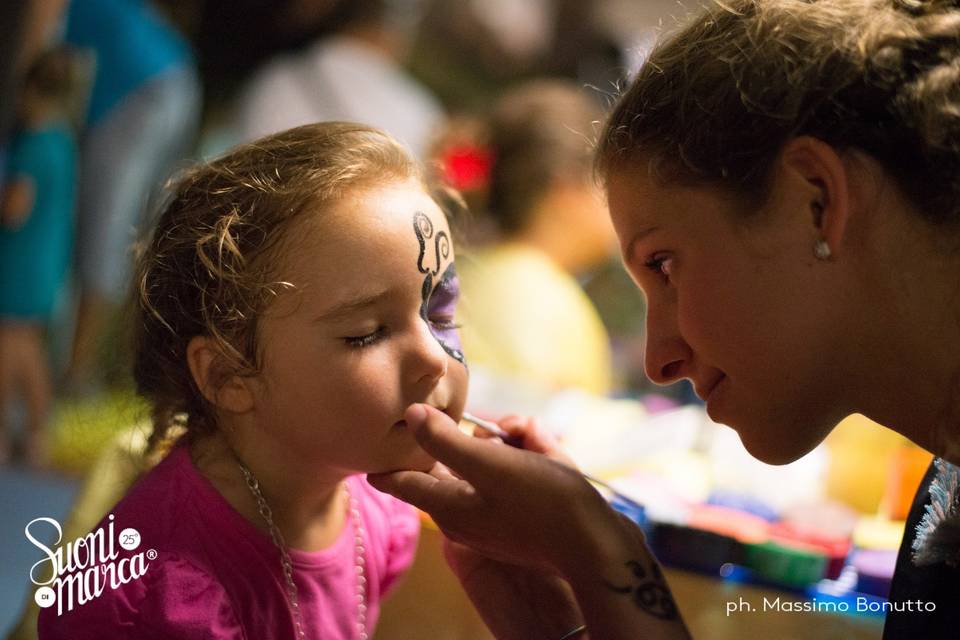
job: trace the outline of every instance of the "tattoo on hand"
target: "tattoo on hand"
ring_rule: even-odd
[[[637,607],[658,618],[665,620],[673,620],[678,618],[678,610],[657,562],[651,559],[647,568],[642,561],[631,560],[624,563],[635,579],[635,583],[620,586],[604,581],[605,585],[615,592],[629,595]]]

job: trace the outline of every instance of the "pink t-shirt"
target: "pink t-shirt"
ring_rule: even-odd
[[[128,552],[116,547],[120,559],[153,550],[157,553],[141,577],[112,589],[108,585],[101,595],[59,615],[57,605],[41,610],[38,628],[40,640],[156,639],[295,639],[293,618],[289,608],[279,553],[269,537],[234,510],[207,480],[196,471],[186,446],[178,446],[134,487],[111,511],[115,518],[99,523],[106,533],[112,523],[117,539],[127,526],[140,532],[140,546]],[[333,546],[318,552],[290,551],[306,638],[327,640],[356,639],[357,612],[354,529],[349,521]],[[362,476],[349,477],[349,491],[358,500],[364,532],[367,630],[370,635],[379,615],[379,602],[413,560],[419,529],[419,519],[413,508],[373,489]]]

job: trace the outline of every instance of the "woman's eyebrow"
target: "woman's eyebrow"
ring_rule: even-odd
[[[650,227],[644,228],[633,235],[624,252],[624,258],[626,262],[630,262],[635,258],[634,254],[638,243],[653,233],[659,230],[659,226],[652,226]]]

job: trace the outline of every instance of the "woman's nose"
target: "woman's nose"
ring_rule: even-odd
[[[671,304],[657,307],[648,307],[646,326],[646,342],[644,360],[645,371],[649,379],[658,385],[667,385],[684,377],[691,354],[690,348],[680,334]]]

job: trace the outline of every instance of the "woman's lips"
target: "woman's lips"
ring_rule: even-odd
[[[695,389],[695,392],[698,397],[705,402],[708,402],[711,395],[725,378],[725,376],[721,375],[713,381],[704,389]]]

